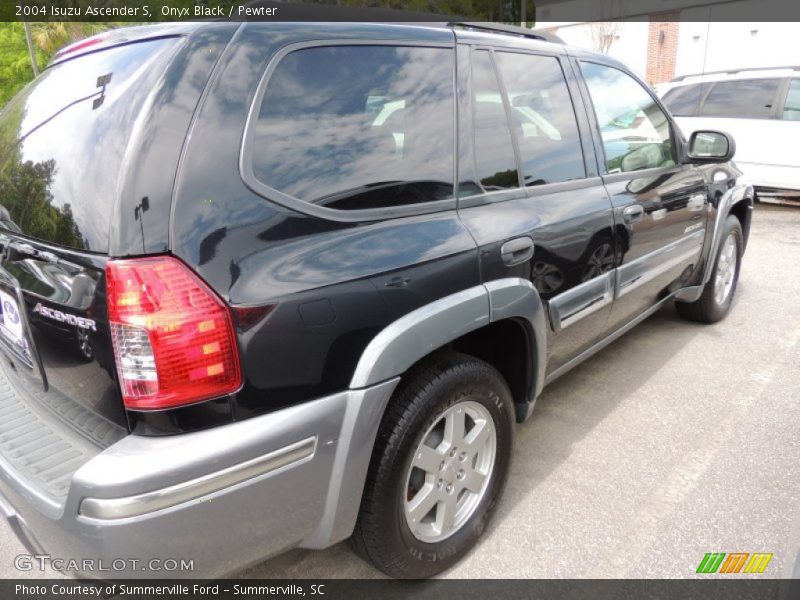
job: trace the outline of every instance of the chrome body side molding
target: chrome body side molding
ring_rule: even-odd
[[[548,304],[549,314],[554,332],[558,332],[612,303],[615,298],[621,297],[679,265],[700,258],[706,230],[699,230],[685,236],[666,246],[578,285],[552,298]]]
[[[674,298],[676,294],[671,294],[658,302],[646,311],[633,319],[612,333],[584,351],[574,358],[549,374],[545,381],[545,385],[550,384],[559,377],[578,365],[598,352],[659,310],[665,304]]]
[[[549,312],[553,329],[557,332],[573,324],[610,304],[613,300],[616,276],[614,269],[591,279],[553,297],[548,304]]]
[[[683,237],[659,249],[618,267],[616,297],[621,297],[681,264],[689,262],[693,259],[699,259],[702,251],[705,230],[698,230]]]

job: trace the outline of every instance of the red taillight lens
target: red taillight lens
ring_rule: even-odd
[[[219,297],[182,262],[172,257],[149,258],[109,261],[106,268],[108,308],[114,353],[125,407],[136,409],[161,409],[189,404],[233,393],[241,386],[241,376],[235,334],[229,310]]]

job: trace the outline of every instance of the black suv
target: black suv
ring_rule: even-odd
[[[724,132],[696,132],[687,142],[651,90],[617,60],[571,48],[544,34],[499,26],[217,22],[126,28],[70,46],[4,110],[0,124],[0,483],[2,512],[29,550],[67,558],[193,560],[194,575],[220,576],[292,547],[323,548],[350,537],[358,553],[392,576],[431,576],[459,560],[480,537],[508,473],[514,423],[526,421],[542,388],[673,299],[687,318],[713,323],[729,311],[751,219],[753,193],[731,161],[734,143]],[[153,575],[124,566],[116,576]]]

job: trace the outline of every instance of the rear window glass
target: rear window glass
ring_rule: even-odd
[[[703,104],[700,115],[711,117],[747,118],[768,118],[772,115],[773,106],[780,83],[780,79],[755,79],[751,80],[735,80],[715,83]]]
[[[375,209],[417,204],[453,198],[454,135],[453,54],[449,48],[371,46],[324,46],[294,51],[283,58],[270,76],[259,111],[252,144],[253,174],[265,185],[308,203],[339,210]]]
[[[677,87],[670,90],[663,96],[663,101],[672,115],[677,116],[693,116],[701,99],[705,87],[704,83]]]
[[[48,69],[5,108],[0,120],[0,227],[63,246],[99,252],[107,251],[110,220],[124,167],[124,156],[137,116],[161,69],[155,68],[174,46],[177,37],[119,46],[70,60]]]

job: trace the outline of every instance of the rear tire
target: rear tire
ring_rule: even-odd
[[[454,353],[439,355],[434,362],[409,372],[388,407],[377,436],[357,524],[350,542],[357,553],[385,573],[395,578],[421,578],[436,575],[456,563],[470,550],[482,533],[504,485],[509,466],[513,432],[513,400],[505,380],[491,365],[472,357]]]
[[[715,257],[713,270],[700,298],[693,303],[676,302],[677,312],[683,317],[689,320],[705,323],[714,323],[725,317],[729,311],[736,291],[743,249],[743,236],[740,222],[735,216],[729,215],[723,225],[721,240]]]

